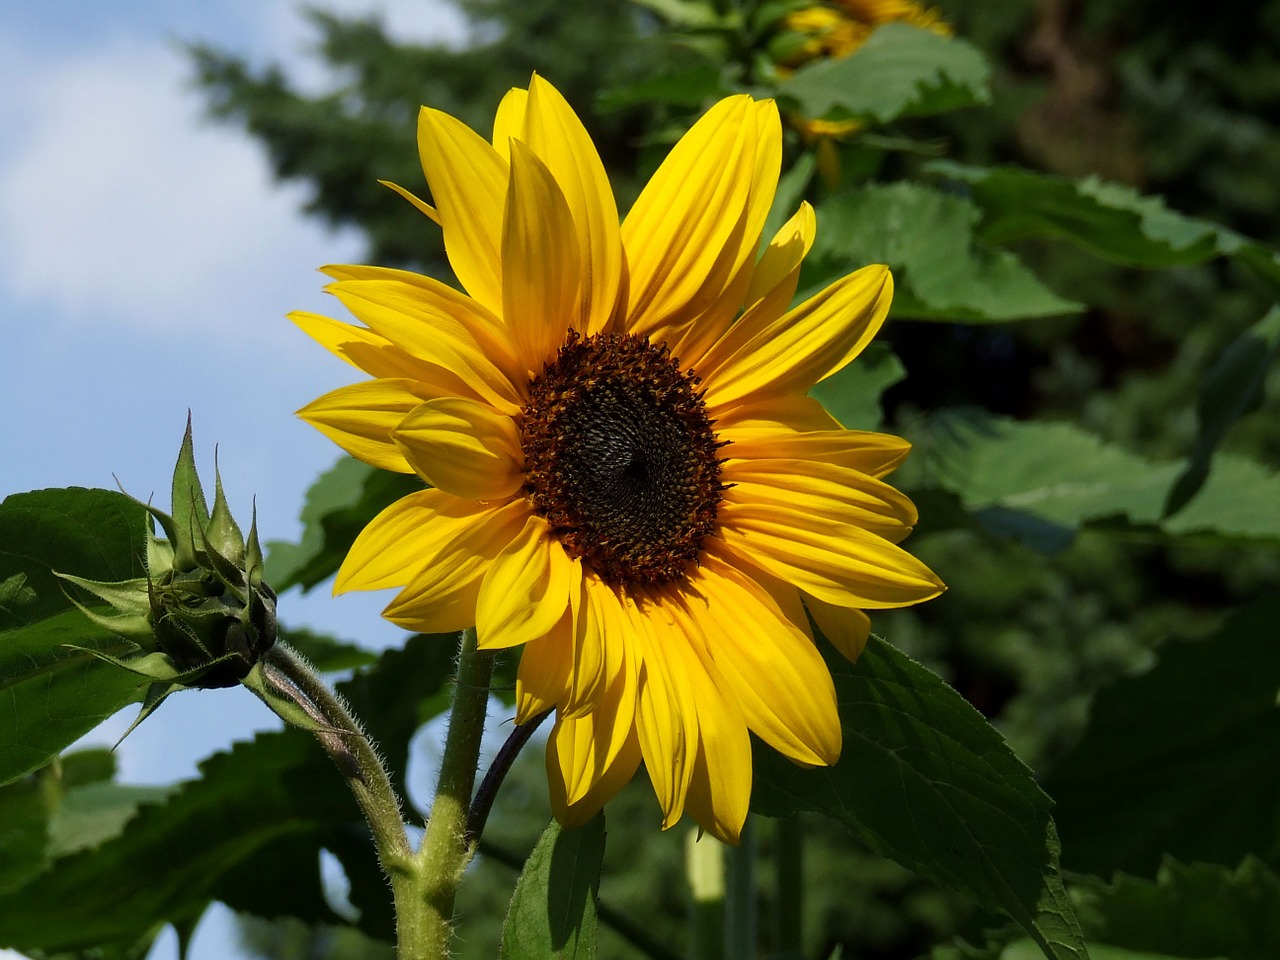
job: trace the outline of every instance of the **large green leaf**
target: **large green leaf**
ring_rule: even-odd
[[[1076,181],[1010,167],[982,168],[940,161],[930,167],[938,175],[968,185],[973,199],[983,211],[982,234],[988,241],[1001,244],[1028,237],[1048,235],[1061,237],[1096,255],[1118,263],[1157,268],[1196,264],[1217,256],[1235,256],[1251,266],[1280,290],[1280,260],[1276,252],[1225,228],[1169,210],[1160,198],[1141,195],[1128,186],[1102,181],[1092,176]]]
[[[1272,960],[1280,955],[1280,878],[1262,862],[1249,856],[1236,868],[1204,863],[1186,865],[1166,858],[1153,881],[1121,875],[1108,885],[1097,879],[1085,880],[1073,890],[1082,924],[1097,941],[1132,950],[1167,954],[1176,957],[1229,957],[1233,960]]]
[[[323,830],[359,816],[353,799],[326,756],[308,734],[291,730],[262,735],[201,763],[201,777],[182,786],[165,803],[143,806],[118,835],[99,846],[60,859],[47,871],[19,889],[0,895],[0,945],[51,952],[134,942],[165,923],[195,920],[214,897],[239,908],[274,915],[282,902],[311,921],[338,920],[323,904],[317,853]],[[301,862],[291,840],[308,836],[310,856]],[[238,866],[252,860],[253,870],[228,883]]]
[[[1087,521],[1119,516],[1139,524],[1159,521],[1167,491],[1180,470],[1176,464],[1156,465],[1066,423],[1023,423],[970,408],[943,410],[931,420],[927,449],[927,466],[935,484],[957,495],[982,525],[1045,550],[1065,546],[1076,529]]]
[[[803,114],[810,117],[855,117],[884,123],[901,116],[934,114],[989,102],[990,66],[980,52],[967,42],[901,24],[887,24],[874,31],[864,44],[848,57],[821,61],[802,68],[779,86],[779,96],[794,100]]]
[[[1042,284],[1012,253],[989,246],[973,234],[981,212],[970,201],[917,184],[898,183],[845,190],[822,203],[817,211],[819,230],[804,273],[805,285],[816,286],[847,270],[850,263],[885,263],[894,270],[895,288],[892,310],[894,317],[984,323],[1078,312],[1082,305],[1058,296]]]
[[[765,815],[784,816],[803,809],[822,812],[848,827],[872,848],[924,876],[1018,922],[1049,957],[1077,960],[1088,956],[1058,871],[1059,848],[1048,798],[996,730],[949,685],[887,643],[873,636],[856,665],[832,659],[844,738],[843,753],[835,767],[801,770],[757,743],[752,807]]]
[[[1097,697],[1088,730],[1078,746],[1053,771],[1047,784],[1056,799],[1068,866],[1100,875],[1115,868],[1150,876],[1165,856],[1233,865],[1251,853],[1280,864],[1280,760],[1280,645],[1276,641],[1276,625],[1280,620],[1280,596],[1261,599],[1233,615],[1210,638],[1192,642],[1169,642],[1151,672],[1106,687]]]
[[[596,899],[605,846],[604,816],[602,812],[584,826],[564,832],[554,820],[544,832],[531,854],[517,882],[503,929],[500,957],[505,960],[588,960],[596,955]]]
[[[1178,512],[1162,521],[1162,528],[1173,534],[1208,533],[1238,541],[1280,540],[1280,475],[1244,457],[1221,453],[1213,458],[1208,478],[1197,494]]]
[[[67,596],[74,589],[55,575],[60,572],[94,580],[124,580],[141,577],[147,520],[144,508],[124,495],[104,490],[67,488],[12,495],[0,503],[0,784],[38,767],[139,695],[143,682],[134,675],[95,658],[88,650],[123,653],[128,645],[85,617]]]
[[[268,544],[267,579],[279,593],[296,585],[308,590],[336,573],[349,548],[361,530],[378,512],[398,499],[422,487],[422,482],[415,477],[376,469],[350,457],[343,457],[311,485],[302,511],[303,535],[297,544],[275,541]]]

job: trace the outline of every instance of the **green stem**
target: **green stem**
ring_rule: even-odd
[[[758,943],[754,865],[756,854],[756,842],[753,818],[748,814],[741,833],[739,846],[726,848],[727,861],[725,911],[726,943],[725,956],[730,960],[751,960],[755,957]]]
[[[381,867],[391,882],[397,915],[397,939],[402,945],[401,957],[414,956],[403,952],[403,945],[412,935],[417,910],[413,902],[418,872],[402,818],[399,800],[374,746],[340,697],[325,684],[310,665],[285,643],[277,642],[264,657],[263,666],[270,681],[323,727],[316,731],[316,736],[347,781],[368,823]]]
[[[685,857],[686,875],[690,892],[690,957],[694,960],[724,960],[726,927],[725,910],[725,848],[720,842],[709,836],[699,838],[697,830],[690,829],[685,836]]]
[[[421,930],[415,930],[412,944],[400,938],[400,960],[445,960],[449,955],[455,899],[464,870],[474,851],[474,841],[467,837],[467,818],[475,781],[487,707],[493,663],[492,653],[478,650],[476,631],[472,628],[462,632],[454,694],[436,794],[421,847],[416,856],[417,899],[420,906]]]
[[[803,831],[799,813],[775,821],[774,857],[776,874],[775,960],[799,960],[803,955]]]

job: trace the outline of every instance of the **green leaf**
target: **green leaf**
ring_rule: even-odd
[[[816,385],[810,392],[842,424],[852,429],[875,429],[883,422],[883,413],[880,403],[882,392],[905,378],[906,372],[901,362],[885,343],[873,343],[864,353],[838,373]]]
[[[872,185],[835,194],[817,209],[819,231],[805,269],[804,285],[813,288],[848,270],[849,263],[885,263],[894,271],[895,289],[892,312],[897,317],[979,323],[999,322],[1077,312],[1082,305],[1060,297],[1047,288],[1010,252],[993,248],[973,235],[981,213],[970,201],[909,182],[889,185]]]
[[[802,68],[779,86],[778,95],[795,100],[804,116],[842,118],[851,116],[886,123],[902,116],[935,114],[990,102],[989,78],[992,69],[977,48],[958,38],[946,38],[927,30],[891,23],[877,28],[860,48],[848,57],[821,61]]]
[[[697,108],[714,99],[724,95],[726,91],[719,66],[711,62],[700,62],[684,69],[646,77],[624,85],[607,88],[597,95],[596,106],[601,113],[611,113],[639,106],[650,106],[657,104],[690,108]]]
[[[278,625],[278,640],[285,642],[299,652],[321,673],[332,673],[368,667],[379,659],[376,653],[330,636],[307,629]]]
[[[1048,798],[996,730],[950,686],[894,648],[873,635],[856,666],[832,657],[830,663],[839,698],[844,744],[839,762],[832,768],[798,769],[774,751],[756,745],[752,808],[769,816],[786,816],[801,810],[821,811],[849,828],[873,849],[928,878],[1018,922],[1049,957],[1077,960],[1088,956],[1058,871],[1059,847]]]
[[[1178,535],[1208,533],[1240,541],[1272,540],[1280,542],[1280,511],[1276,508],[1280,501],[1280,475],[1246,458],[1229,454],[1218,454],[1213,460],[1208,478],[1197,494],[1179,512],[1163,520],[1161,525],[1167,532]]]
[[[1153,881],[1120,875],[1110,886],[1097,879],[1086,880],[1074,891],[1082,922],[1096,939],[1119,947],[1180,957],[1229,957],[1233,960],[1272,960],[1280,955],[1280,878],[1260,860],[1248,856],[1237,869],[1204,863],[1185,865],[1166,857]]]
[[[139,696],[140,679],[94,657],[92,651],[124,655],[135,647],[85,617],[67,595],[76,588],[56,575],[60,573],[95,581],[130,580],[141,576],[147,520],[144,508],[121,493],[72,487],[16,494],[0,502],[0,578],[7,601],[0,605],[0,784],[41,766],[96,725]]]
[[[1106,260],[1140,267],[1163,268],[1196,264],[1220,255],[1239,257],[1280,290],[1280,259],[1276,252],[1213,223],[1181,215],[1168,209],[1160,198],[1142,195],[1129,187],[1089,177],[1076,181],[1009,167],[981,168],[940,161],[929,166],[932,173],[968,185],[974,202],[983,210],[982,234],[989,242],[1000,244],[1035,236],[1059,236]]]
[[[275,541],[268,544],[266,580],[280,593],[296,585],[308,590],[336,573],[349,548],[365,525],[384,508],[404,496],[422,488],[422,482],[414,476],[382,471],[349,457],[344,457],[311,485],[301,515],[304,531],[298,544]]]
[[[359,817],[353,798],[319,746],[306,734],[289,731],[262,735],[201,763],[201,777],[179,787],[166,803],[144,805],[118,835],[97,846],[56,860],[50,869],[22,887],[0,895],[0,945],[51,952],[133,942],[166,923],[198,918],[212,898],[271,917],[285,907],[316,923],[338,920],[324,905],[318,863],[319,840],[325,831]],[[302,848],[290,843],[298,837],[309,838]],[[242,872],[235,870],[246,862],[253,866]]]
[[[1015,537],[1041,550],[1063,548],[1083,522],[1121,515],[1136,523],[1154,523],[1159,519],[1167,490],[1178,472],[1177,464],[1153,464],[1066,423],[1023,423],[970,408],[943,410],[931,420],[926,465],[935,484],[957,495],[980,523],[998,533]]]
[[[48,862],[47,847],[48,802],[40,780],[33,776],[0,787],[0,893],[18,887],[42,871]]]
[[[1166,643],[1156,666],[1146,674],[1118,682],[1099,693],[1084,738],[1050,775],[1047,786],[1055,798],[1069,867],[1101,875],[1115,868],[1151,876],[1166,853],[1179,859],[1235,864],[1252,852],[1275,864],[1280,862],[1280,712],[1280,646],[1276,642],[1276,623],[1280,621],[1280,597],[1270,596],[1241,609],[1205,640]]]
[[[555,958],[589,960],[596,955],[596,898],[605,845],[604,816],[602,812],[582,827],[564,832],[554,820],[544,832],[531,854],[517,882],[503,929],[500,957],[504,960],[549,960]]]

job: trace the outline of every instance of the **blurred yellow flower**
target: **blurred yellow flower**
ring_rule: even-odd
[[[407,629],[441,633],[476,624],[481,648],[523,647],[517,690],[519,724],[555,708],[547,764],[554,809],[566,826],[585,821],[645,763],[668,827],[687,811],[708,833],[735,842],[747,812],[752,780],[749,731],[802,766],[832,764],[842,749],[834,686],[812,637],[805,608],[843,654],[856,658],[868,635],[865,608],[899,607],[935,597],[944,587],[930,570],[896,545],[917,520],[911,501],[880,479],[904,458],[908,444],[888,435],[844,429],[806,391],[847,364],[871,340],[887,313],[893,284],[885,266],[865,266],[788,311],[816,225],[806,203],[757,254],[781,167],[781,127],[774,103],[736,95],[715,105],[676,145],[621,224],[601,159],[579,119],[552,85],[535,75],[528,90],[512,90],[499,106],[490,143],[447,114],[423,107],[418,130],[421,157],[435,207],[402,192],[443,228],[446,251],[465,294],[423,275],[367,266],[328,266],[332,292],[363,327],[300,312],[292,318],[318,342],[375,378],[324,395],[299,413],[354,456],[383,469],[416,473],[431,486],[386,508],[357,538],[338,576],[335,591],[402,587],[384,615]]]
[[[819,59],[840,59],[850,55],[860,48],[876,29],[888,23],[901,23],[949,37],[953,31],[937,9],[909,0],[831,0],[831,2],[800,9],[788,14],[783,20],[783,27],[800,38],[781,66],[787,71]],[[795,118],[793,123],[800,132],[810,138],[841,137],[860,129],[861,123],[857,119],[835,120]]]

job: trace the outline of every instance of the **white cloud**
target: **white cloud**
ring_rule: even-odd
[[[113,315],[148,327],[171,326],[190,315],[201,293],[233,281],[249,267],[297,245],[300,233],[297,192],[274,187],[262,151],[237,130],[201,123],[199,100],[184,88],[188,67],[177,50],[155,43],[124,39],[72,60],[45,63],[27,71],[26,135],[11,149],[0,172],[0,266],[6,286],[22,299],[93,319],[109,304]],[[304,232],[318,240],[324,232],[309,224]]]

